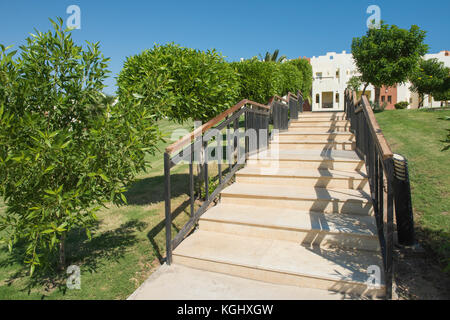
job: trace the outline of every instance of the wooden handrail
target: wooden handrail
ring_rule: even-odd
[[[183,147],[188,143],[192,142],[193,138],[204,133],[206,131],[214,126],[231,114],[238,110],[247,104],[258,107],[270,110],[273,99],[272,97],[268,105],[264,105],[247,99],[242,100],[238,103],[232,107],[226,110],[209,121],[201,126],[197,128],[192,132],[184,136],[177,141],[167,147],[165,151],[170,154],[179,149]]]
[[[289,103],[289,100],[280,96],[276,95],[273,97],[279,100],[283,101],[287,103]]]
[[[385,160],[393,157],[393,153],[376,119],[372,109],[366,95],[362,95],[359,101],[355,101],[357,100],[356,91],[350,91],[352,95],[352,99],[355,106],[358,106],[358,108],[355,108],[355,113],[359,113],[359,112],[363,111],[365,115],[370,129],[380,150],[382,159]]]

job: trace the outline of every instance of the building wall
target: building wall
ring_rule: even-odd
[[[395,109],[395,105],[398,101],[397,100],[397,86],[389,87],[382,86],[380,90],[380,100],[379,102],[381,106],[385,101],[387,104],[385,109],[390,110]]]
[[[357,76],[358,74],[351,54],[347,54],[344,50],[342,53],[330,52],[323,56],[313,57],[311,59],[311,63],[313,71],[312,102],[312,111],[342,111],[344,108],[344,93],[349,79],[353,76]],[[366,90],[368,95],[374,96],[374,88],[370,84]],[[326,108],[332,96],[332,108]],[[359,90],[363,91],[363,85]]]
[[[344,107],[344,92],[351,77],[360,75],[353,60],[352,55],[343,51],[342,53],[330,52],[323,56],[312,57],[310,61],[312,66],[313,74],[312,99],[312,111],[341,111]],[[380,103],[383,103],[383,97],[388,104],[386,109],[394,109],[397,102],[406,101],[410,104],[407,108],[417,108],[419,103],[419,98],[417,93],[411,92],[410,88],[411,84],[407,82],[389,88],[383,87],[380,90]],[[423,59],[428,59],[435,58],[443,62],[445,66],[450,67],[450,51],[442,51],[435,54],[426,54]],[[424,107],[439,107],[441,102],[425,95],[424,102]],[[375,91],[372,85],[370,85],[365,89],[370,101],[375,98]],[[332,108],[326,108],[329,104],[330,100],[330,96],[332,96]],[[387,101],[390,95],[391,102]],[[363,90],[363,85],[358,89]],[[337,98],[336,94],[340,95]]]

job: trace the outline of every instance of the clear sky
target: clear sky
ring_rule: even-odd
[[[223,53],[230,61],[253,56],[277,49],[289,58],[304,56],[310,57],[324,54],[328,51],[340,52],[344,50],[350,51],[352,38],[363,35],[367,30],[366,21],[370,15],[365,12],[369,5],[378,5],[381,10],[381,19],[389,23],[408,29],[414,23],[427,32],[426,42],[432,53],[450,49],[450,25],[448,18],[450,7],[450,0],[408,0],[369,1],[363,0],[337,0],[333,1],[315,0],[304,1],[300,0],[271,1],[199,0],[182,1],[168,0],[159,1],[147,0],[26,0],[16,0],[10,1],[0,0],[0,44],[20,46],[28,35],[36,29],[46,31],[51,27],[48,18],[62,17],[66,21],[69,16],[65,11],[69,5],[78,5],[81,10],[81,29],[73,32],[74,39],[81,45],[85,40],[92,41],[100,41],[102,52],[112,60],[109,68],[112,72],[106,92],[111,93],[115,91],[115,77],[120,71],[127,56],[133,55],[151,47],[156,43],[162,44],[172,42],[188,47],[204,50],[214,48]]]

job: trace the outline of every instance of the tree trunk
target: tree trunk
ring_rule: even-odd
[[[65,258],[65,232],[63,233],[62,234],[59,249],[59,257],[58,266],[59,270],[64,270],[65,268],[66,263]]]
[[[423,106],[424,98],[424,94],[420,93],[419,94],[419,98],[418,109]]]
[[[375,102],[378,103],[379,106],[381,104],[380,97],[381,88],[379,87],[375,87]]]
[[[367,88],[369,84],[370,83],[366,83],[363,89],[362,95],[364,95]]]

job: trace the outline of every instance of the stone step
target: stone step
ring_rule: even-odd
[[[268,166],[274,168],[330,169],[349,171],[356,171],[364,173],[366,172],[364,161],[359,158],[355,151],[331,150],[320,151],[318,150],[279,150],[278,154],[277,152],[270,153],[271,149],[249,156],[247,163],[248,166]]]
[[[283,131],[279,132],[278,136],[282,137],[283,136],[289,137],[289,136],[301,138],[302,137],[311,139],[318,138],[327,137],[328,139],[339,138],[346,138],[350,140],[354,139],[354,134],[350,132],[317,132],[297,131],[293,131],[289,130],[287,131]]]
[[[291,241],[307,246],[316,245],[324,248],[341,247],[364,250],[379,251],[380,247],[377,235],[375,219],[371,216],[363,216],[328,214],[281,208],[276,209],[263,207],[226,204],[220,204],[208,210],[201,218],[199,224],[201,230],[227,233],[269,239]]]
[[[265,206],[279,208],[291,208],[306,211],[312,211],[326,213],[338,213],[364,215],[373,215],[373,210],[370,196],[365,190],[360,190],[333,188],[302,187],[285,185],[282,189],[277,185],[264,185],[252,183],[235,183],[221,191],[221,203],[231,204]]]
[[[317,288],[346,293],[350,294],[382,296],[385,292],[381,256],[372,252],[357,251],[357,255],[353,250],[337,248],[326,250],[317,246],[306,247],[291,241],[264,239],[257,237],[249,237],[208,231],[198,230],[182,242],[173,252],[173,262],[202,270],[212,271],[267,282],[313,288]],[[378,267],[381,275],[381,284],[379,288],[372,288],[367,285],[369,278],[368,270],[374,266]]]
[[[270,168],[263,166],[259,167],[253,166],[247,166],[236,173],[236,182],[261,184],[266,185],[276,185],[281,186],[288,185],[292,186],[329,188],[356,189],[369,191],[368,179],[366,175],[360,172],[353,171],[353,172],[324,169],[326,170],[299,169],[295,168]]]
[[[299,113],[298,118],[301,119],[315,119],[336,120],[346,120],[346,117],[344,113]]]
[[[348,132],[336,132],[332,133],[316,132],[291,131],[290,131],[280,132],[278,136],[278,141],[293,141],[297,140],[302,141],[323,141],[328,142],[326,141],[343,142],[350,142],[355,141],[355,137],[352,133]]]
[[[272,141],[270,144],[270,149],[289,150],[356,150],[356,143],[351,141],[345,142],[341,142],[329,141],[325,140],[321,141],[304,139],[297,139],[293,138],[287,139],[288,138],[278,141]]]
[[[294,120],[293,118],[290,122],[290,126],[305,125],[317,125],[321,126],[323,125],[332,126],[341,125],[343,126],[350,125],[350,122],[347,120],[329,120],[321,118],[320,119],[308,118],[301,118]]]
[[[324,125],[308,124],[294,123],[289,126],[288,132],[312,132],[325,133],[346,132],[350,132],[350,126],[348,125]]]

